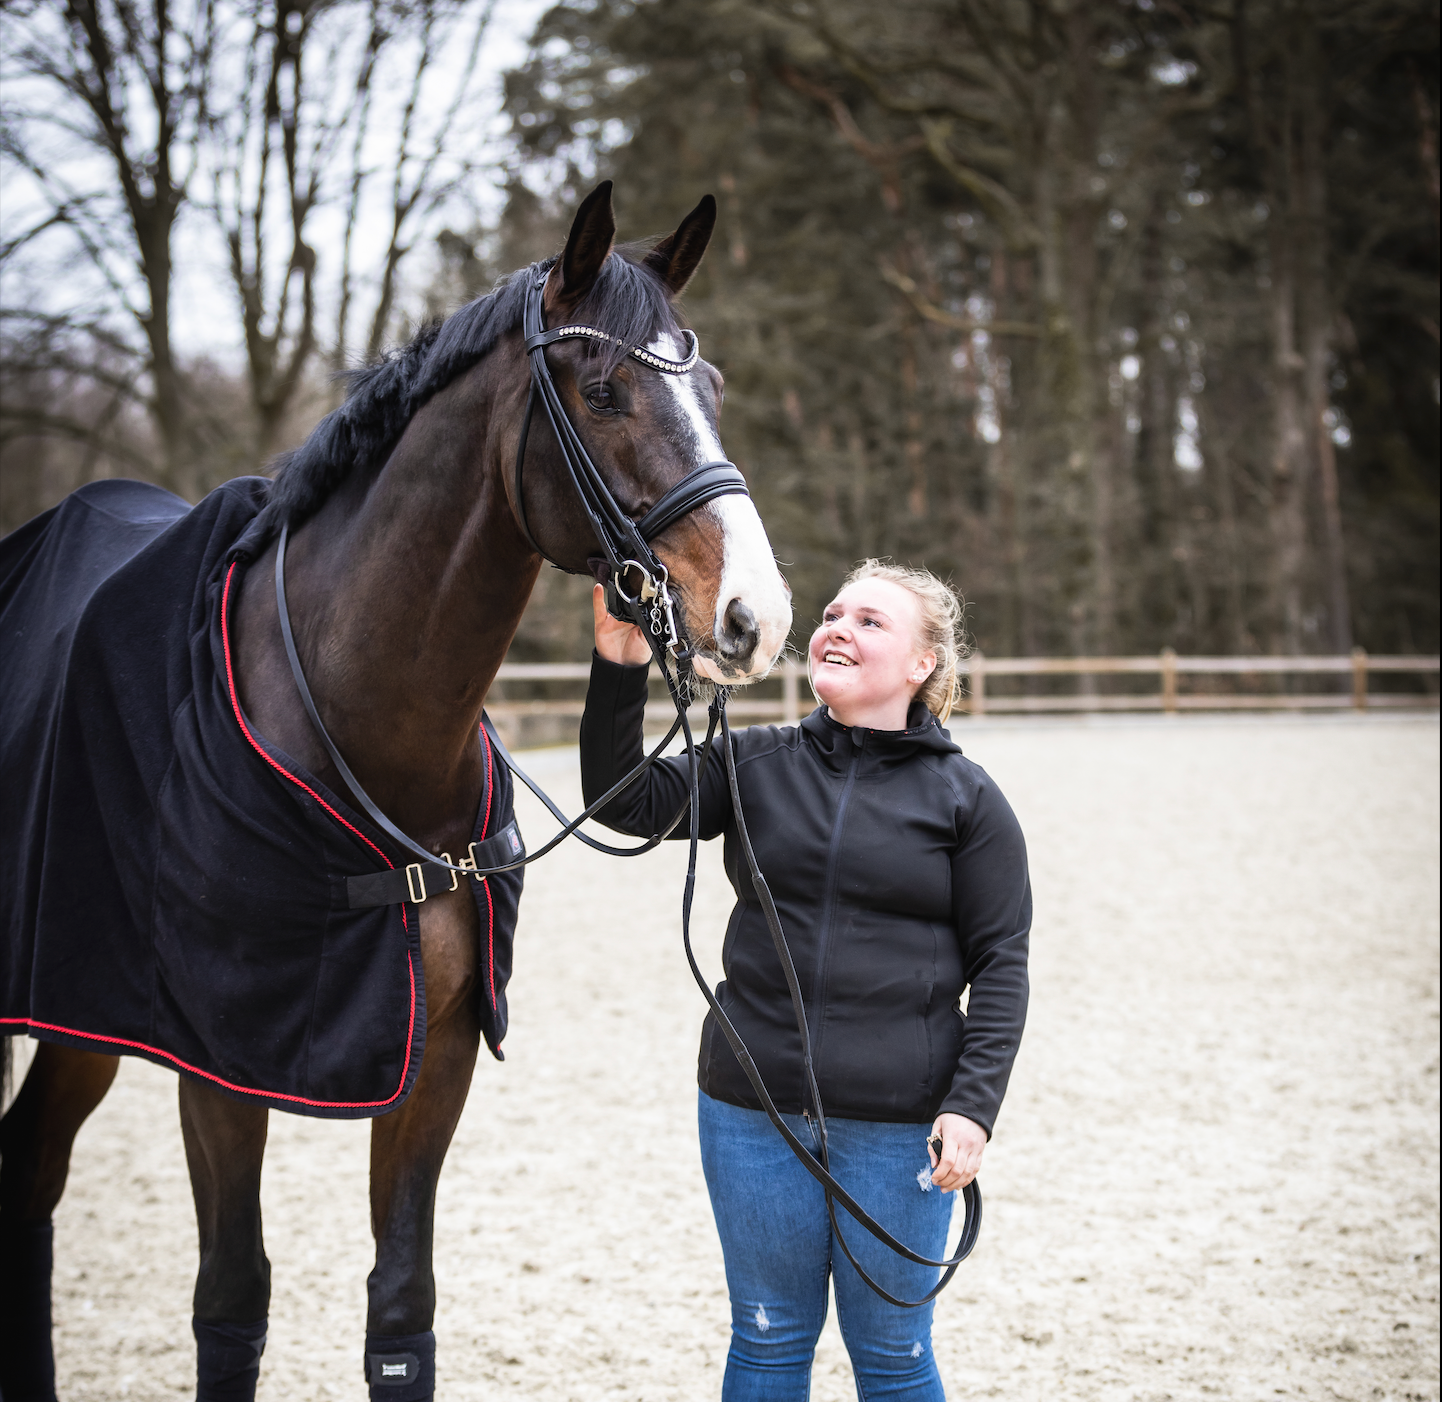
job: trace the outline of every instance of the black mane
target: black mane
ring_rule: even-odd
[[[314,513],[351,472],[382,466],[412,418],[428,400],[490,352],[501,336],[520,325],[527,284],[549,270],[556,259],[548,259],[507,276],[492,292],[465,305],[449,317],[425,324],[409,343],[386,353],[379,361],[349,373],[346,401],[317,425],[303,445],[276,458],[274,484],[265,513],[275,531],[285,522],[293,528]],[[575,309],[574,319],[597,327],[621,343],[592,343],[607,375],[631,348],[678,329],[665,286],[641,261],[645,247],[617,248],[604,264],[593,288]]]

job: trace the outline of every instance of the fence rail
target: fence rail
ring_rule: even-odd
[[[1425,680],[1440,673],[1438,656],[1374,656],[1359,648],[1344,656],[1183,657],[1167,648],[1155,655],[1115,657],[991,658],[978,652],[962,663],[968,691],[961,709],[967,714],[1150,711],[1288,710],[1436,708],[1438,689]],[[585,663],[531,664],[503,664],[487,711],[499,722],[519,723],[528,717],[580,718],[585,704],[581,696],[564,699],[511,699],[504,695],[505,683],[573,683],[587,680],[590,669]],[[796,722],[801,716],[805,664],[789,659],[778,669],[781,698],[754,698],[743,689],[729,703],[729,711],[739,719]],[[1081,678],[1082,685],[1073,693],[1048,695],[998,694],[987,687],[991,678]],[[1283,678],[1291,676],[1349,677],[1349,686],[1328,691],[1243,690],[1234,683],[1241,679]],[[1122,676],[1157,676],[1158,690],[1108,694],[1096,690],[1095,679]],[[1423,678],[1423,691],[1379,692],[1370,685],[1376,675],[1414,675]],[[1190,691],[1182,682],[1189,677],[1232,678],[1235,682],[1226,690]]]

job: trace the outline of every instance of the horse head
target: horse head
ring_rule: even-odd
[[[723,393],[722,375],[702,358],[681,374],[662,370],[630,353],[638,348],[666,362],[685,364],[688,341],[671,306],[695,273],[715,227],[716,203],[708,194],[671,234],[651,248],[616,248],[610,182],[604,182],[579,206],[563,253],[546,271],[542,304],[547,328],[573,324],[609,328],[606,335],[555,341],[544,352],[566,416],[623,513],[636,520],[702,464],[724,462],[718,423]],[[680,516],[655,537],[653,550],[666,567],[682,630],[700,674],[719,683],[742,683],[765,675],[780,655],[791,625],[790,591],[779,571],[759,515],[748,495],[732,493],[714,498]],[[553,432],[533,430],[527,440],[528,467],[511,482],[512,508],[525,532],[555,563],[577,571],[599,552],[594,532]]]

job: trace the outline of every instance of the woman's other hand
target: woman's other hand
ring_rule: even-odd
[[[603,587],[597,583],[593,588],[593,608],[595,623],[595,649],[602,658],[612,663],[635,666],[649,663],[652,655],[650,647],[639,627],[632,624],[614,619],[606,610]]]
[[[938,1116],[933,1125],[932,1134],[941,1136],[944,1144],[940,1158],[929,1148],[932,1164],[932,1183],[947,1193],[964,1187],[976,1177],[987,1141],[986,1131],[974,1121],[949,1111]]]

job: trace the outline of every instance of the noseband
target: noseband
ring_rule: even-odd
[[[636,520],[621,508],[566,413],[545,356],[545,347],[566,339],[581,339],[618,345],[626,344],[593,326],[570,323],[548,330],[544,329],[543,294],[547,273],[528,283],[523,312],[523,332],[531,369],[531,385],[519,440],[513,479],[515,516],[529,545],[545,559],[570,573],[580,573],[556,562],[537,540],[527,518],[524,493],[524,466],[530,428],[539,400],[559,446],[572,485],[602,553],[591,565],[601,582],[613,584],[625,613],[675,658],[686,656],[675,621],[667,568],[651,548],[651,542],[677,520],[718,497],[731,494],[750,495],[744,477],[735,465],[725,460],[698,465]],[[690,353],[682,360],[671,360],[639,346],[627,347],[626,354],[651,370],[673,375],[689,374],[699,359],[699,343],[693,331],[684,330]],[[626,592],[625,583],[634,572],[640,579],[634,595]]]

